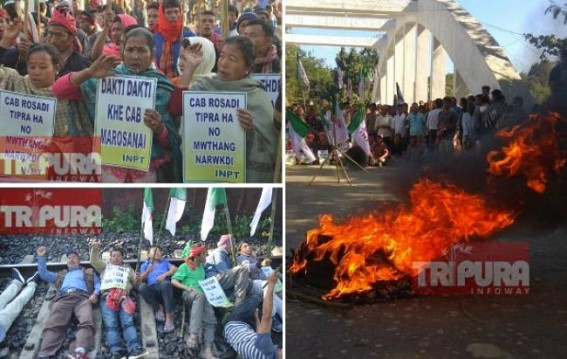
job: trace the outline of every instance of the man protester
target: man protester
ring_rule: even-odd
[[[127,358],[132,359],[146,357],[149,353],[143,348],[138,336],[134,318],[136,311],[136,306],[129,294],[135,285],[135,273],[129,265],[124,263],[123,250],[117,247],[110,250],[110,263],[102,262],[100,250],[101,242],[91,242],[90,260],[93,267],[100,275],[102,292],[100,305],[106,336],[106,343],[112,359],[119,359],[125,357],[124,347],[122,345],[122,335],[126,344]]]
[[[235,302],[235,306],[239,306],[246,297],[251,287],[250,283],[249,270],[246,266],[240,266],[232,267],[230,259],[230,254],[232,251],[233,245],[231,235],[226,234],[221,236],[216,248],[207,258],[205,266],[206,277],[209,278],[214,276],[218,279],[219,283],[227,295],[234,291]]]
[[[148,260],[143,263],[140,269],[139,285],[138,291],[148,304],[150,304],[156,313],[155,317],[157,322],[165,322],[163,331],[168,334],[175,330],[173,315],[174,307],[172,283],[169,279],[176,271],[177,267],[169,262],[168,260],[163,258],[162,249],[158,246],[154,246],[150,248],[148,255]]]
[[[58,74],[58,78],[70,72],[75,72],[83,70],[87,68],[91,65],[91,61],[86,57],[81,54],[82,48],[81,44],[77,35],[76,21],[70,12],[56,10],[53,13],[52,17],[48,24],[47,38],[47,42],[55,47],[60,52],[62,67]]]
[[[273,344],[271,337],[272,318],[271,313],[272,312],[274,288],[278,278],[275,272],[267,278],[267,285],[263,300],[261,320],[259,317],[257,309],[262,301],[262,297],[256,294],[248,297],[243,303],[232,312],[223,330],[225,339],[238,354],[239,358],[248,359],[265,359],[282,358],[282,350]]]
[[[217,59],[220,52],[223,39],[219,34],[215,33],[215,29],[216,17],[214,12],[210,10],[205,10],[199,14],[197,28],[197,32],[198,36],[204,37],[213,43],[217,54]]]
[[[47,248],[41,245],[36,251],[39,274],[44,281],[54,284],[58,291],[51,305],[51,310],[43,331],[41,346],[37,357],[38,359],[54,357],[61,346],[66,336],[66,332],[74,315],[78,322],[75,343],[71,344],[70,349],[75,348],[73,353],[68,356],[77,359],[84,359],[88,358],[86,353],[94,348],[95,328],[93,318],[93,305],[97,303],[100,293],[100,280],[92,268],[84,268],[80,266],[80,257],[78,251],[74,249],[67,250],[67,269],[57,273],[48,271],[46,264]]]
[[[206,260],[207,252],[205,245],[201,244],[195,244],[190,247],[190,252],[172,278],[172,285],[183,291],[182,297],[185,304],[191,305],[191,309],[189,319],[189,336],[187,339],[186,344],[189,349],[196,349],[199,345],[201,333],[202,331],[204,344],[200,356],[206,359],[216,359],[213,354],[212,349],[215,337],[216,318],[213,308],[207,300],[199,281],[205,280],[205,273],[204,264]]]
[[[256,52],[255,66],[252,73],[281,73],[281,62],[278,56],[277,47],[272,43],[273,33],[273,28],[266,22],[258,19],[256,20],[251,20],[244,29],[244,35],[250,38],[254,44]]]
[[[95,14],[89,10],[85,10],[79,17],[79,27],[84,31],[87,36],[87,40],[85,42],[85,46],[83,49],[83,55],[88,57],[97,37],[101,32],[101,27],[97,24]]]
[[[25,280],[20,272],[17,268],[12,268],[12,280],[9,285],[5,288],[0,295],[0,343],[2,343],[6,337],[6,335],[12,324],[19,315],[24,307],[34,296],[37,285],[37,281],[40,279],[38,271],[29,278]]]

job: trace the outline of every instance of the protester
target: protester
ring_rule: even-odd
[[[244,35],[244,30],[248,23],[253,20],[257,20],[259,18],[258,17],[255,13],[251,12],[243,12],[238,19],[236,25],[236,29],[239,35]]]
[[[149,352],[143,348],[139,339],[135,325],[136,306],[130,294],[135,285],[135,273],[128,264],[124,264],[122,248],[113,248],[110,252],[110,263],[102,262],[100,248],[100,242],[91,242],[90,261],[94,269],[100,274],[102,295],[100,305],[106,336],[106,344],[112,358],[123,358],[125,354],[131,359],[146,357]],[[122,343],[122,335],[125,341],[126,351]]]
[[[157,79],[156,105],[155,110],[147,109],[144,114],[144,125],[150,128],[155,136],[152,144],[150,168],[148,172],[122,168],[106,166],[102,167],[102,182],[181,182],[181,164],[180,138],[177,132],[172,118],[167,111],[167,106],[173,87],[171,83],[167,78],[152,67],[154,56],[154,43],[152,34],[146,28],[135,28],[126,34],[123,54],[124,62],[113,69],[117,62],[116,58],[103,55],[88,68],[80,72],[73,73],[58,79],[54,86],[53,90],[59,99],[84,99],[91,118],[93,118],[96,106],[96,79],[105,77],[112,73],[119,75],[126,75],[153,78]]]
[[[256,52],[255,65],[253,69],[254,73],[281,73],[281,63],[278,55],[276,46],[272,44],[273,30],[269,24],[261,20],[253,20],[249,22],[244,30],[244,35],[251,39],[254,45]]]
[[[33,298],[37,285],[37,281],[40,277],[38,272],[26,280],[25,280],[17,268],[12,268],[12,280],[8,286],[4,289],[0,295],[0,343],[2,343],[6,337],[6,334],[14,321],[20,314],[25,305]]]
[[[224,336],[226,340],[242,359],[247,359],[282,358],[282,350],[273,344],[270,331],[271,331],[273,296],[274,288],[277,281],[276,272],[268,277],[267,289],[264,295],[262,307],[262,315],[260,320],[257,309],[262,301],[262,297],[258,295],[253,295],[247,298],[241,306],[236,308],[231,314],[224,328]]]
[[[136,19],[129,15],[125,14],[120,14],[116,15],[108,8],[104,14],[105,20],[105,24],[101,32],[97,37],[90,54],[90,58],[94,61],[99,58],[102,54],[107,55],[116,56],[118,57],[122,55],[122,47],[124,43],[124,37],[125,29],[131,26],[137,25]],[[106,39],[110,36],[112,42],[106,44]]]
[[[52,87],[55,81],[60,65],[60,58],[57,49],[48,44],[41,44],[32,48],[28,55],[26,76],[21,76],[16,70],[4,67],[0,69],[0,82],[2,82],[5,90],[25,94],[38,96],[55,97]],[[92,135],[93,125],[88,119],[86,109],[83,104],[65,100],[58,100],[56,110],[54,128],[54,136],[76,135],[78,131],[77,128],[83,128],[89,130]],[[13,28],[9,28],[6,33],[11,32]],[[5,40],[1,39],[0,44]]]
[[[217,75],[209,78],[201,78],[198,82],[191,83],[194,71],[203,60],[203,56],[199,46],[191,46],[186,58],[187,69],[183,73],[173,93],[169,108],[172,115],[177,116],[182,114],[182,93],[191,84],[190,90],[201,91],[208,91],[247,92],[247,109],[237,109],[237,116],[241,127],[246,133],[246,182],[263,183],[273,181],[277,151],[277,134],[273,125],[273,107],[261,83],[253,79],[249,76],[254,65],[255,53],[251,40],[244,36],[234,36],[225,40],[217,65],[218,69]]]
[[[159,22],[159,3],[154,1],[147,4],[147,26],[153,33],[155,25]]]
[[[215,50],[216,52],[220,52],[221,46],[223,40],[221,36],[216,33],[215,32],[216,17],[214,12],[210,10],[207,10],[200,13],[198,17],[197,30],[197,35],[206,38],[214,44]]]
[[[250,289],[250,283],[249,270],[247,266],[232,266],[230,258],[234,244],[231,235],[224,234],[217,243],[217,248],[208,256],[205,266],[205,272],[207,278],[215,276],[218,280],[225,293],[230,296],[233,291],[235,299],[235,306],[240,305],[244,300],[248,294]]]
[[[256,294],[263,295],[267,290],[266,284],[267,279],[267,275],[263,272],[262,267],[270,267],[272,261],[268,258],[263,259],[261,258],[256,258],[252,253],[252,247],[248,242],[244,241],[240,243],[239,254],[237,258],[237,263],[240,265],[244,265],[248,267],[250,274],[250,278],[253,283],[253,293]],[[272,318],[272,330],[275,332],[282,332],[283,304],[282,300],[274,291]]]
[[[156,313],[155,317],[157,322],[165,322],[163,330],[165,334],[175,331],[173,314],[174,310],[173,292],[172,285],[170,278],[178,268],[163,257],[162,249],[158,246],[152,246],[148,253],[148,258],[141,266],[140,271],[138,292],[152,307]]]
[[[177,71],[177,61],[179,57],[181,46],[181,39],[188,37],[196,36],[193,32],[183,26],[183,11],[179,0],[164,0],[159,9],[158,15],[159,19],[157,24],[153,28],[155,44],[155,62],[158,68],[170,79],[178,76]]]
[[[42,340],[37,359],[50,358],[55,355],[65,340],[67,329],[74,317],[78,322],[77,329],[75,335],[75,341],[70,347],[73,354],[68,356],[77,359],[87,359],[87,353],[94,348],[95,327],[93,317],[93,305],[97,304],[101,291],[99,278],[92,268],[83,268],[80,264],[80,255],[76,249],[70,249],[66,251],[67,269],[58,273],[48,271],[46,264],[47,247],[42,246],[37,249],[37,259],[39,274],[44,281],[54,284],[58,291],[50,306],[50,311],[42,335]]]
[[[202,244],[196,244],[192,246],[189,254],[176,272],[172,278],[172,284],[183,291],[182,297],[185,304],[191,305],[191,310],[189,318],[189,336],[186,343],[188,348],[195,349],[199,346],[201,329],[203,329],[203,340],[204,344],[201,352],[201,356],[207,359],[215,359],[212,350],[212,346],[214,342],[216,322],[214,310],[207,300],[199,282],[205,280],[205,272],[204,265],[207,255],[206,247]]]

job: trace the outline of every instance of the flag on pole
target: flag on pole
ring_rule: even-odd
[[[395,103],[396,105],[400,104],[404,104],[405,103],[403,95],[398,83],[397,81],[396,84],[396,90],[397,102]]]
[[[344,150],[348,148],[348,141],[349,137],[348,130],[344,116],[343,111],[340,109],[338,97],[334,96],[334,107],[335,115],[332,119],[332,127],[330,133],[330,143],[337,147]]]
[[[288,110],[286,113],[286,117],[289,118],[290,123],[289,130],[293,150],[297,158],[301,158],[303,154],[306,158],[308,163],[313,163],[316,159],[316,157],[311,150],[306,141],[306,137],[312,130],[310,127],[292,112]]]
[[[268,187],[264,187],[256,210],[250,225],[251,230],[250,233],[251,238],[254,235],[262,213],[268,207],[271,202],[272,198],[272,188]]]
[[[143,213],[142,214],[141,220],[143,228],[144,238],[150,241],[150,244],[153,244],[153,223],[152,214],[154,207],[153,201],[152,192],[151,188],[145,188],[144,193]]]
[[[365,84],[366,79],[363,75],[362,70],[360,70],[359,75],[358,94],[359,97],[362,102],[366,101],[365,100],[366,82]]]
[[[310,83],[305,70],[300,59],[299,60],[299,56],[297,56],[297,72],[298,76],[302,81],[305,86],[309,89],[310,87]]]
[[[201,229],[201,240],[205,241],[208,235],[214,224],[215,217],[216,207],[220,205],[225,205],[226,207],[227,202],[226,193],[224,188],[209,188],[202,220]]]
[[[187,198],[187,192],[186,188],[172,188],[169,195],[170,197],[170,201],[166,223],[166,228],[174,237],[176,230],[176,224],[181,218],[184,212],[185,205]]]
[[[369,143],[367,130],[364,115],[364,107],[361,106],[354,116],[349,125],[348,129],[354,144],[355,144],[362,148],[367,155],[370,156],[371,152]]]

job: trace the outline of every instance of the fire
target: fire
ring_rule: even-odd
[[[410,202],[407,207],[402,205],[395,208],[358,217],[350,217],[342,223],[335,223],[331,215],[322,215],[319,220],[319,228],[308,231],[306,241],[301,244],[290,268],[292,274],[307,273],[309,261],[319,261],[328,257],[335,266],[334,279],[338,285],[322,298],[335,299],[345,295],[371,291],[375,283],[382,281],[397,280],[405,275],[416,276],[419,270],[411,265],[415,262],[429,262],[448,250],[452,244],[480,237],[486,237],[512,224],[516,214],[510,211],[491,208],[481,196],[468,194],[453,185],[437,183],[430,180],[422,179],[410,190]]]
[[[561,150],[558,139],[556,127],[560,117],[556,112],[545,115],[531,115],[526,124],[516,126],[510,129],[503,129],[497,132],[496,137],[508,142],[501,150],[488,152],[487,159],[489,166],[488,172],[493,175],[511,177],[517,175],[524,175],[527,179],[527,186],[536,192],[541,194],[546,190],[548,179],[551,172],[559,172],[565,164],[565,155]]]

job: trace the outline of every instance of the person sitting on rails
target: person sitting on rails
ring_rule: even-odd
[[[170,278],[176,271],[177,267],[173,265],[166,259],[164,259],[161,247],[157,246],[152,246],[149,251],[147,260],[141,265],[139,278],[138,279],[139,283],[138,291],[147,303],[151,305],[156,313],[155,317],[158,322],[165,322],[163,329],[164,333],[172,333],[175,329],[173,315],[174,309],[173,290]]]
[[[47,250],[46,246],[41,246],[36,249],[39,274],[44,281],[54,284],[58,291],[51,305],[51,310],[44,327],[40,349],[37,358],[50,358],[55,357],[65,339],[67,329],[73,317],[77,319],[78,323],[75,335],[75,341],[70,347],[74,353],[69,355],[73,358],[82,359],[88,358],[86,353],[94,348],[95,327],[93,319],[93,304],[97,304],[100,293],[100,280],[92,268],[85,268],[80,265],[80,255],[76,249],[68,249],[66,253],[67,261],[67,269],[57,273],[49,271],[46,264],[47,260],[46,256]]]

